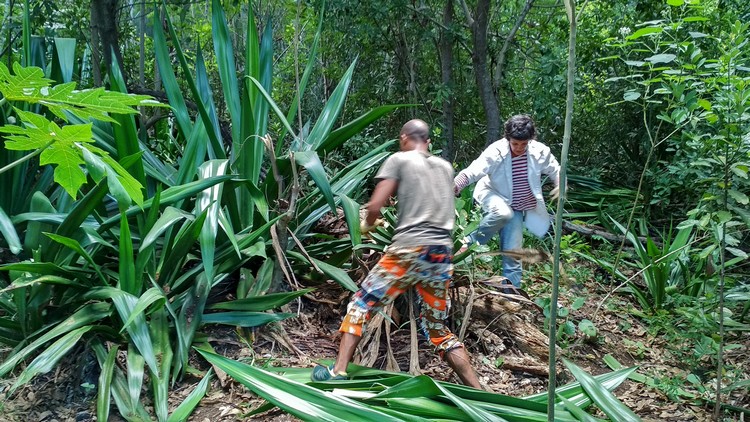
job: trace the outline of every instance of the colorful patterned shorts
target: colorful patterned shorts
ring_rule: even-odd
[[[361,336],[364,324],[369,320],[373,312],[380,310],[409,288],[413,286],[419,298],[421,329],[442,357],[446,351],[463,346],[458,339],[445,325],[448,308],[448,300],[447,293],[453,271],[451,248],[444,246],[425,246],[421,247],[387,247],[385,254],[364,280],[360,289],[353,297],[348,306],[348,311],[338,331]]]

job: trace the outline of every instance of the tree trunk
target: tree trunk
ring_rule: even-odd
[[[500,120],[498,103],[492,87],[492,83],[488,67],[488,58],[487,35],[489,22],[490,6],[490,0],[478,0],[476,8],[474,20],[471,26],[473,43],[472,61],[479,94],[486,116],[487,127],[486,128],[486,146],[500,138],[501,130],[501,120]]]
[[[453,0],[447,0],[443,16],[443,27],[439,43],[439,52],[441,63],[441,71],[442,83],[447,91],[447,95],[443,99],[442,110],[443,136],[445,140],[445,145],[442,153],[442,157],[452,162],[455,149],[454,140],[454,101],[455,97],[454,86],[452,78],[453,45],[454,39],[451,28],[453,23]]]
[[[91,0],[91,18],[92,40],[91,44],[92,56],[92,66],[94,77],[94,81],[96,85],[101,85],[102,81],[100,70],[100,64],[103,59],[107,72],[111,70],[113,51],[118,62],[120,71],[127,86],[127,76],[124,70],[122,55],[120,48],[119,37],[119,33],[117,25],[117,0]]]

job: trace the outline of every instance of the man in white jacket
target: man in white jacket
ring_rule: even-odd
[[[504,137],[487,147],[478,158],[454,178],[454,192],[458,195],[462,189],[473,183],[477,183],[472,197],[482,206],[483,217],[478,228],[463,240],[464,248],[458,250],[460,254],[469,245],[476,243],[485,244],[497,233],[499,233],[501,250],[507,251],[521,248],[523,244],[523,229],[524,225],[534,235],[541,237],[548,231],[550,224],[550,216],[546,208],[542,192],[542,175],[547,175],[556,187],[549,193],[553,200],[558,194],[560,166],[548,147],[535,140],[535,129],[533,120],[528,115],[515,115],[506,121],[504,127]],[[503,256],[503,274],[516,287],[520,287],[522,267],[521,262],[508,256]]]

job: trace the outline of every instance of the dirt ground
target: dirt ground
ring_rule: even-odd
[[[577,322],[584,318],[592,319],[598,331],[598,337],[586,340],[579,334],[559,343],[558,356],[571,360],[592,374],[599,374],[611,371],[604,362],[604,356],[610,354],[625,366],[639,365],[638,373],[657,378],[662,386],[662,390],[628,380],[615,391],[615,395],[646,421],[711,421],[713,406],[704,402],[672,401],[665,394],[669,379],[686,379],[686,365],[672,352],[673,348],[663,336],[651,334],[638,317],[628,312],[628,297],[612,295],[594,317],[594,312],[609,290],[606,285],[592,284],[561,289],[560,305],[571,310],[577,297],[586,297],[586,305],[570,312],[563,320]],[[337,329],[348,295],[335,285],[323,285],[309,298],[303,299],[299,318],[284,321],[284,329],[299,353],[288,350],[265,331],[259,331],[251,348],[229,327],[208,327],[211,343],[217,352],[230,358],[275,366],[311,367],[317,359],[332,358],[336,355]],[[40,376],[11,396],[0,400],[0,421],[79,422],[96,420],[95,404],[96,362],[81,349],[55,370]],[[519,369],[509,370],[502,365],[513,358],[529,358],[517,346],[504,328],[490,321],[481,321],[482,330],[468,329],[464,340],[483,384],[494,392],[521,397],[547,390],[547,377]],[[263,402],[236,382],[226,379],[224,387],[216,377],[208,393],[189,420],[197,422],[222,422],[248,420],[281,422],[298,420],[277,409],[249,418],[245,415]],[[433,354],[424,342],[420,342],[419,365],[423,373],[436,379],[457,382],[451,370]],[[408,371],[410,335],[408,326],[392,332],[391,345],[401,370]],[[747,335],[729,340],[740,346],[725,352],[726,367],[737,368],[749,361]],[[173,391],[170,398],[176,407],[197,383],[196,378],[188,376]],[[750,408],[750,398],[746,387],[724,397],[724,401],[739,407]],[[526,304],[523,310],[541,330],[545,319],[539,308]],[[546,295],[545,281],[539,280],[537,284],[532,283],[529,293],[532,299]],[[683,381],[676,385],[700,397],[709,394]],[[572,381],[570,376],[560,364],[557,377],[559,385]],[[747,420],[750,416],[739,413],[725,413],[721,420]],[[6,378],[0,381],[0,391],[5,393],[14,381]],[[383,352],[373,366],[384,367],[385,346],[381,344]],[[110,421],[121,421],[113,404]],[[713,380],[702,380],[706,389],[713,391]],[[195,365],[200,369],[207,370],[207,365],[196,358]],[[745,368],[744,379],[749,378]]]

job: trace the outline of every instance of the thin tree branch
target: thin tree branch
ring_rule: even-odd
[[[460,0],[461,5],[463,10],[466,17],[467,24],[470,28],[474,26],[474,20],[471,14],[471,12],[465,0]]]
[[[527,0],[526,4],[517,19],[513,27],[506,37],[503,45],[498,55],[498,62],[496,68],[494,85],[496,90],[497,90],[502,79],[502,75],[504,68],[506,56],[508,50],[518,31],[525,20],[525,19],[532,7],[534,0]]]

